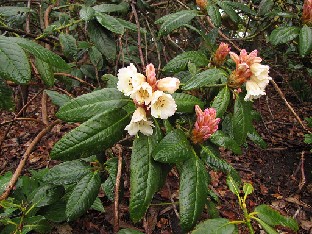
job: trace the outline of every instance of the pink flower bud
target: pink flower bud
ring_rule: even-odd
[[[161,79],[157,81],[156,85],[157,89],[158,90],[170,93],[172,94],[173,93],[178,89],[180,84],[180,80],[176,78],[172,77],[168,77]]]
[[[303,6],[302,22],[305,24],[310,25],[312,25],[312,0],[305,0]]]
[[[153,87],[155,85],[156,81],[156,75],[154,65],[151,63],[147,65],[146,68],[146,77],[147,77],[146,81]]]
[[[208,108],[203,111],[201,109],[198,105],[195,105],[195,110],[197,117],[194,127],[192,131],[192,135],[191,140],[192,138],[193,143],[198,144],[196,143],[201,143],[211,137],[212,134],[217,131],[219,122],[220,122],[220,118],[216,118],[216,110],[213,108]]]
[[[220,66],[225,62],[226,58],[230,51],[230,48],[228,44],[222,42],[219,46],[215,53],[213,60],[213,64],[217,66]]]

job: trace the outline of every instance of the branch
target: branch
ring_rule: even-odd
[[[114,233],[117,233],[119,230],[119,190],[121,177],[122,163],[122,149],[120,145],[118,144],[117,143],[116,147],[118,150],[118,166],[116,179],[115,188],[114,206]]]
[[[91,84],[90,84],[87,82],[73,75],[66,73],[54,73],[54,75],[63,76],[65,76],[76,80],[89,86],[94,89],[97,88]]]
[[[0,201],[3,200],[4,200],[8,197],[10,193],[17,181],[23,169],[30,154],[33,150],[37,143],[49,132],[50,132],[53,127],[58,124],[61,123],[61,120],[57,120],[53,122],[48,126],[41,131],[35,138],[31,143],[22,157],[19,164],[14,173],[5,190],[0,197]]]

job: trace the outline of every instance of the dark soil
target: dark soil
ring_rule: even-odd
[[[255,192],[247,199],[250,210],[260,204],[267,204],[278,210],[283,214],[294,217],[300,225],[300,233],[312,233],[312,157],[309,146],[303,143],[304,135],[306,133],[298,123],[276,91],[271,85],[267,90],[267,96],[255,101],[254,107],[261,114],[262,120],[256,124],[257,129],[269,146],[265,149],[261,149],[250,142],[245,146],[243,155],[234,155],[227,151],[222,151],[222,157],[231,163],[237,170],[244,181],[254,184]],[[21,120],[3,124],[7,121],[11,121],[15,116],[11,113],[2,111],[0,130],[1,149],[0,156],[0,175],[7,171],[14,172],[23,154],[33,139],[45,126],[40,122]],[[125,192],[120,202],[120,228],[131,228],[147,233],[181,233],[178,217],[178,208],[173,205],[156,206],[152,205],[141,223],[133,224],[130,220],[128,209],[129,197],[128,164],[123,175],[124,180]],[[55,225],[51,233],[112,233],[114,220],[114,205],[101,191],[99,195],[105,207],[105,213],[90,211],[85,215],[74,222]],[[63,124],[58,125],[41,140],[30,156],[29,161],[23,172],[27,174],[30,169],[35,169],[54,166],[57,162],[50,160],[49,153],[54,143],[65,133],[76,125]],[[209,171],[212,181],[210,187],[219,197],[220,201],[217,206],[220,216],[233,220],[240,218],[242,214],[238,206],[235,196],[229,192],[225,182],[225,176],[222,172]],[[168,175],[166,184],[160,192],[155,195],[153,203],[178,201],[178,175],[174,168]],[[311,103],[306,103],[299,101],[293,91],[287,87],[282,89],[286,97],[297,113],[302,119],[312,116]],[[24,117],[36,119],[40,119],[41,94],[26,108],[26,113]],[[49,102],[49,111],[50,121],[55,118],[56,107]],[[129,147],[124,146],[124,159],[129,162]],[[29,98],[33,97],[38,90],[32,89]],[[87,90],[76,90],[75,95],[81,94]],[[249,233],[242,226],[239,233]],[[206,210],[202,216],[202,220],[208,218]],[[281,229],[283,233],[291,233],[291,231]],[[255,228],[259,234],[259,229],[255,224]]]

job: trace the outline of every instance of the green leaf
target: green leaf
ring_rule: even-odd
[[[5,79],[10,80],[19,84],[27,84],[31,77],[31,72],[29,63],[26,55],[22,48],[13,41],[8,37],[0,36],[0,76]]]
[[[55,67],[61,70],[69,70],[70,68],[68,64],[58,55],[36,43],[27,39],[19,37],[11,37],[8,39],[16,43],[25,50],[29,53],[33,55],[43,61],[47,63],[51,66]]]
[[[241,95],[235,99],[234,110],[232,121],[233,121],[233,136],[236,142],[240,145],[241,145],[246,142],[247,133],[251,130],[252,130],[251,107],[251,103],[249,102],[244,101],[242,95]]]
[[[104,213],[105,211],[105,209],[103,205],[101,199],[100,201],[99,197],[96,197],[95,201],[94,202],[91,207],[91,209],[93,209],[100,212]]]
[[[312,28],[311,28],[306,25],[305,25],[301,28],[299,36],[299,54],[303,57],[311,53],[312,47]]]
[[[1,109],[4,110],[13,111],[14,107],[13,92],[11,88],[7,85],[6,86],[6,82],[0,78],[0,111]]]
[[[65,210],[66,210],[66,202],[61,200],[48,206],[43,208],[42,213],[47,219],[52,221],[55,222],[61,222],[66,221],[67,217],[66,216]]]
[[[262,16],[263,16],[268,13],[271,12],[271,8],[272,9],[274,5],[274,1],[272,0],[262,0],[259,5],[258,12],[259,15]]]
[[[204,66],[208,65],[209,61],[204,53],[199,51],[187,51],[189,52],[184,52],[181,54],[177,56],[168,62],[163,69],[164,72],[169,73],[175,73],[187,69],[187,66],[189,62],[193,63],[198,67]]]
[[[74,183],[80,180],[81,178],[90,173],[91,169],[91,167],[86,163],[79,160],[72,160],[74,161],[70,161],[59,164],[50,169],[43,179],[43,182],[48,183],[52,183],[58,185],[64,185]]]
[[[264,149],[267,148],[267,144],[266,143],[259,134],[253,126],[252,125],[250,130],[248,130],[247,137],[257,145]]]
[[[212,4],[208,4],[207,11],[208,15],[210,18],[212,22],[216,27],[220,27],[221,25],[221,15],[219,9],[216,5]]]
[[[121,109],[114,109],[105,112],[95,116],[75,129],[68,133],[59,141],[55,144],[50,154],[53,159],[58,159],[67,160],[77,158],[84,154],[87,154],[84,156],[90,156],[92,152],[97,152],[110,147],[118,141],[122,137],[123,131],[125,127],[130,121],[129,114],[125,111]]]
[[[180,221],[183,231],[189,231],[195,225],[203,210],[207,199],[208,191],[208,175],[205,167],[201,160],[197,156],[194,149],[189,159],[184,162],[180,167],[179,171],[180,171],[179,205],[180,211]]]
[[[230,174],[229,176],[228,174],[227,179],[226,181],[229,188],[231,192],[235,194],[235,195],[239,197],[240,195],[239,196],[240,190],[240,183],[239,183],[236,181],[234,179]]]
[[[100,90],[94,91],[90,93],[82,95],[76,98],[71,100],[63,105],[59,110],[56,115],[59,118],[65,121],[77,122],[81,122],[87,120],[96,115],[115,108],[120,108],[128,103],[130,99],[124,96],[121,92],[114,88],[105,88]]]
[[[78,49],[77,50],[77,45],[76,40],[72,35],[68,34],[61,33],[59,36],[59,40],[63,51],[65,56],[69,59],[72,59],[76,60]]]
[[[98,23],[94,21],[92,21],[88,23],[88,28],[87,26],[88,32],[88,36],[89,34],[90,39],[101,53],[105,56],[107,60],[112,61],[116,58],[116,44],[114,40],[110,37],[105,29]]]
[[[58,93],[57,91],[49,90],[45,90],[45,91],[51,100],[53,104],[54,104],[60,107],[63,106],[63,105],[71,100],[71,98],[65,94]]]
[[[175,129],[170,132],[159,142],[154,150],[153,149],[152,155],[154,159],[155,160],[164,163],[175,163],[182,162],[189,158],[192,154],[192,148],[185,134],[182,130],[179,129]]]
[[[38,215],[35,216],[27,217],[24,219],[22,234],[27,233],[33,230],[34,230],[40,233],[46,233],[50,231],[51,229],[51,227],[45,217]]]
[[[89,21],[93,19],[95,15],[95,11],[94,9],[90,7],[86,7],[85,5],[82,5],[82,7],[79,13],[81,19],[86,20],[84,21]]]
[[[115,17],[102,13],[96,15],[96,18],[101,25],[110,31],[117,34],[124,34],[124,27]]]
[[[96,68],[97,66],[97,69],[101,69],[103,66],[103,58],[101,52],[94,46],[92,46],[89,51],[89,54],[91,62]]]
[[[161,173],[162,169],[160,165],[152,159],[152,152],[156,146],[159,139],[155,131],[153,136],[146,136],[141,134],[134,140],[133,144],[130,167],[130,203],[129,207],[131,219],[135,222],[138,222],[144,215],[146,211],[150,204],[154,194],[157,190],[159,186],[161,178]]]
[[[106,165],[105,169],[108,171],[109,175],[109,176],[103,184],[101,185],[103,190],[104,190],[105,195],[112,201],[114,200],[114,193],[117,173],[118,165],[118,160],[115,156],[115,158],[112,158],[106,161],[105,165]]]
[[[52,185],[46,184],[48,185],[44,185],[36,189],[31,195],[32,198],[31,201],[34,205],[36,207],[40,207],[44,206],[49,205],[59,200],[64,194],[64,189],[62,186],[58,186]]]
[[[101,181],[100,176],[98,172],[93,172],[84,176],[77,184],[71,194],[68,200],[66,207],[66,215],[68,219],[68,221],[74,220],[83,214],[91,207],[95,200],[98,194],[101,183]]]
[[[242,152],[240,146],[236,143],[237,142],[226,135],[220,130],[219,130],[212,134],[212,135],[210,139],[212,143],[216,144],[216,145],[224,147],[233,151],[233,153],[237,154],[241,154]]]
[[[299,229],[299,227],[297,223],[293,218],[282,216],[280,213],[268,206],[263,204],[264,205],[260,205],[255,208],[255,212],[257,212],[257,216],[264,222],[271,226],[275,226],[279,225],[290,228],[291,229],[294,231],[298,231]]]
[[[224,2],[228,5],[233,6],[231,7],[238,9],[236,10],[241,10],[241,11],[251,15],[255,15],[256,14],[254,10],[250,9],[250,7],[245,3],[236,2],[226,1],[222,1]]]
[[[36,57],[35,64],[35,65],[39,73],[42,80],[46,86],[51,87],[54,85],[54,75],[53,70],[49,64],[37,58]]]
[[[304,143],[308,144],[312,144],[312,134],[305,134],[304,137]]]
[[[137,32],[138,28],[137,30],[137,25],[128,21],[124,20],[120,18],[116,18],[119,22],[125,29],[129,29],[129,30]],[[141,27],[140,28],[140,32],[144,34],[148,33],[147,32],[145,28]]]
[[[264,222],[260,219],[255,219],[261,226],[266,232],[266,233],[271,234],[278,234],[278,232],[276,231],[270,226],[266,223]]]
[[[220,118],[223,116],[226,111],[228,106],[230,102],[231,96],[230,91],[228,87],[229,86],[226,86],[220,90],[218,94],[214,99],[211,107],[215,108],[216,110],[216,116]]]
[[[194,105],[199,105],[202,109],[204,106],[204,102],[203,102],[198,98],[194,96],[188,94],[182,93],[173,93],[172,96],[174,99],[177,105],[177,112],[193,113],[195,111],[194,107],[196,106]]]
[[[159,23],[162,22],[162,24],[160,27],[158,34],[159,37],[162,36],[166,35],[185,24],[189,23],[192,19],[198,15],[198,12],[194,10],[184,10],[168,15],[167,15],[162,19],[163,18],[158,19],[155,23]]]
[[[127,12],[129,7],[129,4],[123,1],[119,4],[104,4],[96,5],[92,8],[97,12],[104,13],[121,12]]]
[[[117,233],[120,234],[144,234],[141,232],[136,230],[130,229],[122,229]]]
[[[218,1],[218,4],[230,18],[233,22],[238,23],[240,19],[238,15],[230,4],[229,6],[226,1]]]
[[[28,7],[19,7],[7,6],[4,6],[0,7],[0,15],[6,17],[15,16],[20,14],[29,13],[27,12],[32,12],[34,11],[30,8]]]
[[[208,219],[203,222],[202,222],[196,226],[194,230],[190,233],[193,234],[230,234],[235,233],[235,225],[231,223],[230,222],[228,219],[220,218],[216,218],[214,219]]]
[[[184,90],[189,90],[198,88],[203,87],[207,85],[212,85],[217,84],[220,80],[225,79],[226,79],[226,75],[224,71],[216,68],[212,68],[204,71],[194,76],[186,82],[184,86],[181,88]]]
[[[245,197],[253,193],[254,189],[252,185],[253,184],[248,183],[244,183],[243,188],[243,190]]]
[[[8,184],[12,176],[12,172],[9,171],[7,172],[2,176],[0,176],[0,194],[1,194],[5,191],[6,187]]]
[[[300,29],[299,27],[291,26],[286,26],[282,27],[278,27],[278,28],[273,30],[269,38],[269,41],[274,45],[276,45],[288,42],[294,39],[299,35]]]

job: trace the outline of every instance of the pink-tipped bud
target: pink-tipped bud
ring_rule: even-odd
[[[213,60],[213,64],[217,66],[220,66],[225,62],[226,58],[230,51],[230,48],[228,44],[222,42],[219,46],[215,53]]]
[[[156,74],[154,66],[151,62],[150,65],[149,63],[146,67],[146,77],[147,77],[146,81],[153,87],[155,85],[156,81]]]
[[[158,90],[170,93],[171,94],[175,92],[179,87],[180,83],[180,80],[176,78],[172,77],[168,77],[161,79],[157,81],[156,85],[157,89]]]
[[[312,25],[312,0],[305,0],[303,6],[302,22],[305,24],[310,25],[308,26]]]
[[[191,140],[192,138],[193,143],[198,144],[196,143],[201,143],[211,137],[212,134],[218,130],[218,125],[220,121],[220,118],[216,118],[216,110],[213,108],[208,108],[203,111],[201,109],[198,105],[195,105],[195,110],[197,117],[194,127],[192,131],[192,135]]]

